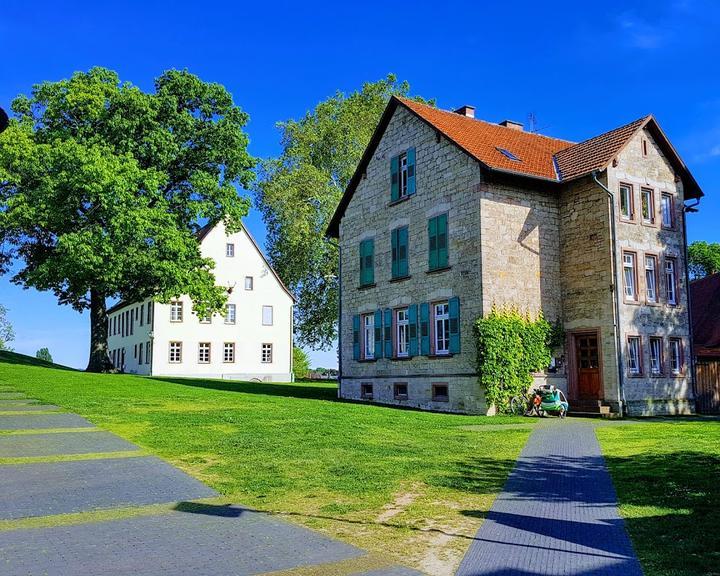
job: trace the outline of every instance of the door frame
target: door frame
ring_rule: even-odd
[[[591,328],[579,328],[568,332],[568,346],[569,350],[568,359],[568,396],[570,401],[578,401],[578,368],[579,364],[577,356],[577,339],[582,336],[586,336],[591,335],[597,337],[598,349],[598,358],[599,380],[598,400],[604,400],[604,385],[601,328],[597,327]]]

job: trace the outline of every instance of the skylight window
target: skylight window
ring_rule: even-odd
[[[521,161],[518,157],[508,150],[504,148],[497,147],[496,149],[505,156],[511,160],[519,162]]]

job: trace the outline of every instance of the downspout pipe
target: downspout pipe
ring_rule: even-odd
[[[624,376],[622,346],[622,342],[620,332],[620,307],[618,293],[618,289],[622,284],[618,278],[617,255],[617,239],[615,209],[615,196],[613,192],[598,179],[598,171],[592,171],[592,178],[595,183],[607,193],[610,207],[612,267],[614,287],[613,291],[614,317],[614,327],[616,342],[618,378],[618,395],[620,403],[620,410],[621,416],[625,414]]]
[[[337,248],[338,252],[338,393],[337,391],[338,398],[341,398],[342,374],[343,365],[342,360],[342,250],[340,244],[326,237],[326,242]]]
[[[686,291],[688,321],[689,337],[689,347],[688,354],[689,372],[692,376],[692,386],[693,394],[697,399],[696,380],[694,346],[692,311],[692,304],[690,296],[689,259],[687,236],[686,218],[688,213],[692,213],[697,212],[697,207],[700,203],[700,198],[697,198],[693,204],[683,206],[682,217],[682,223],[685,261],[684,264],[684,271]]]

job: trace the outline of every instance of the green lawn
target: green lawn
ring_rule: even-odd
[[[14,355],[0,354],[0,385],[8,384],[40,399],[78,413],[171,462],[214,487],[230,501],[273,512],[365,548],[394,556],[397,560],[439,575],[453,573],[483,517],[506,479],[531,429],[486,429],[479,425],[529,421],[506,417],[488,418],[429,413],[338,402],[334,383],[261,384],[206,380],[156,379],[124,375],[97,375],[43,367]]]
[[[674,421],[651,421],[625,426],[598,428],[597,434],[617,490],[621,513],[647,576],[703,576],[720,575],[720,420],[691,421],[681,419]]]

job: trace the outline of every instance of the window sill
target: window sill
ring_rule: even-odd
[[[371,283],[373,284],[362,285],[358,286],[357,290],[366,290],[371,289],[376,287],[378,285],[375,283]]]
[[[640,301],[636,300],[632,300],[624,299],[623,302],[624,304],[631,305],[640,306],[642,303]]]
[[[373,396],[361,396],[361,399],[364,400],[373,400]]]
[[[451,358],[456,354],[448,353],[446,354],[430,354],[426,357],[436,359],[444,359]]]
[[[394,357],[390,358],[391,360],[398,361],[408,361],[415,357],[411,356],[392,356]]]
[[[406,276],[394,278],[390,279],[390,283],[402,282],[402,281],[410,279],[413,276],[409,275],[406,275]]]
[[[431,399],[434,402],[443,403],[447,403],[449,402],[449,398],[447,397],[435,397]]]
[[[388,207],[392,207],[407,201],[415,194],[409,194],[405,196],[396,200],[392,201],[387,205]]]
[[[452,266],[445,266],[445,267],[428,270],[427,269],[426,274],[436,274],[444,272],[451,270]]]
[[[360,359],[356,360],[356,362],[361,363],[373,363],[377,361],[375,358],[362,358],[364,359]]]
[[[408,396],[396,396],[395,395],[394,400],[401,401],[406,401],[408,400]]]

